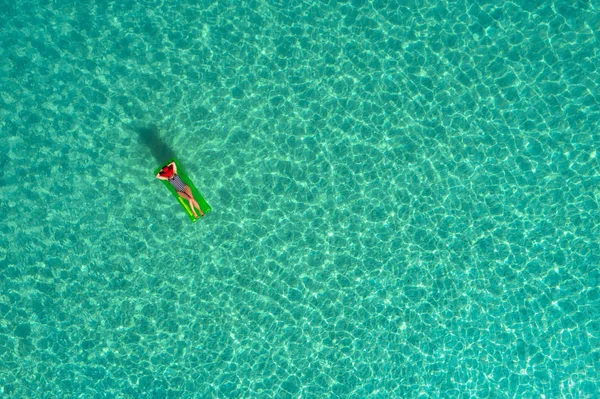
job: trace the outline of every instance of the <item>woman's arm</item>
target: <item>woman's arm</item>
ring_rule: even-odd
[[[175,163],[176,162],[172,162],[168,165],[172,165],[173,167],[174,173],[177,174],[177,167]]]
[[[169,179],[165,177],[160,175],[160,171],[156,176],[156,178],[163,180],[167,180]]]

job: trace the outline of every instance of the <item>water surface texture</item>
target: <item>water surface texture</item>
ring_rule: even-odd
[[[0,398],[596,398],[600,396],[600,274],[599,55],[600,7],[598,0],[558,1],[392,1],[152,1],[0,0]],[[194,225],[152,172],[165,157],[176,155],[214,210]]]

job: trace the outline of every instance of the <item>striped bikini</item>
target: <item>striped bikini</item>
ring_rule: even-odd
[[[169,177],[168,182],[179,192],[185,192],[185,188],[186,186],[177,174],[174,174],[170,179]]]

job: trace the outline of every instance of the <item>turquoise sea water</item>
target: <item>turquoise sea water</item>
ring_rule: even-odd
[[[596,398],[600,396],[600,247],[599,60],[600,2],[594,1],[237,1],[16,1],[0,0],[0,398]],[[194,225],[151,172],[169,154],[176,154],[214,210]]]

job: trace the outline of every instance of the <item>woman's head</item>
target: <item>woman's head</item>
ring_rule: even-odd
[[[171,177],[173,174],[173,169],[172,165],[168,165],[163,167],[160,173],[163,176],[167,177]]]

